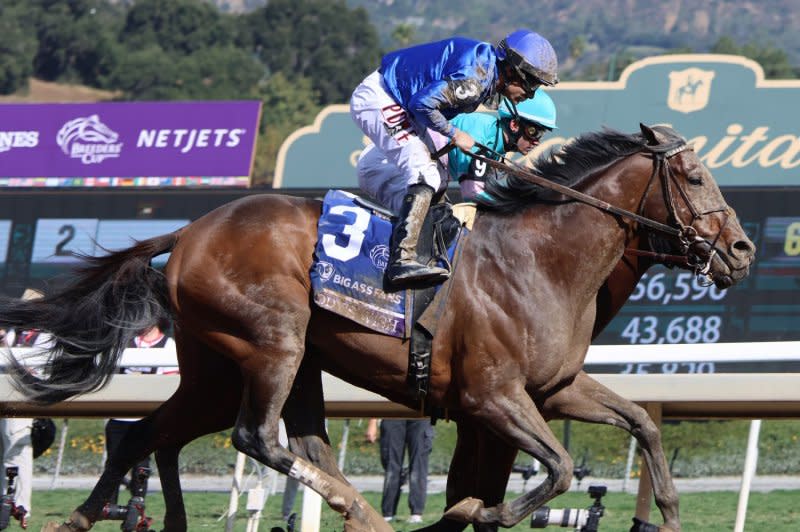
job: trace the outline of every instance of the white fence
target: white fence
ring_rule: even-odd
[[[626,374],[594,374],[595,378],[623,396],[638,403],[657,405],[663,417],[696,418],[732,417],[749,419],[762,418],[800,418],[800,373],[696,373],[690,374],[630,373]],[[144,415],[152,411],[172,394],[177,387],[180,377],[176,375],[116,375],[105,389],[50,406],[40,406],[30,402],[13,390],[7,376],[1,375],[0,380],[0,416],[100,417]],[[586,365],[588,371],[596,364],[629,364],[633,371],[649,371],[662,364],[670,364],[670,368],[690,365],[708,368],[710,363],[743,362],[800,361],[800,342],[672,345],[591,346]],[[362,417],[416,417],[416,412],[391,402],[381,396],[361,389],[326,374],[323,379],[327,417],[353,418]],[[177,364],[175,353],[158,349],[127,349],[120,364],[127,366],[173,366]],[[147,379],[147,385],[142,387],[142,379]]]
[[[688,418],[800,418],[800,373],[701,373],[731,363],[748,363],[751,368],[764,364],[800,362],[800,342],[672,345],[591,346],[585,366],[590,373],[593,365],[623,365],[625,374],[594,374],[596,379],[621,395],[644,406],[658,424],[665,417]],[[99,417],[144,415],[152,411],[175,391],[181,378],[177,375],[121,375],[115,376],[105,389],[50,406],[35,405],[14,391],[6,375],[0,376],[0,416]],[[327,417],[347,418],[374,417],[417,417],[416,412],[326,374],[323,378]],[[174,352],[154,349],[127,349],[121,362],[122,366],[174,366],[177,362]],[[635,516],[645,520],[649,518],[652,489],[643,463]],[[751,443],[748,449],[749,476],[745,471],[737,515],[736,530],[742,530],[745,516],[755,445]],[[303,530],[319,530],[319,498],[308,504],[316,510],[303,517]],[[681,371],[700,371],[693,373],[673,373]]]

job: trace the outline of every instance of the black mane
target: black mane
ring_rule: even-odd
[[[581,135],[558,150],[540,155],[534,163],[532,171],[554,182],[567,186],[574,187],[587,177],[607,167],[620,159],[641,151],[646,143],[642,133],[628,134],[606,128],[599,132],[592,132]],[[499,212],[513,212],[539,201],[542,201],[559,194],[516,176],[510,175],[502,179],[491,178],[487,180],[485,191],[494,201],[478,197],[475,201],[483,209]],[[669,137],[677,136],[671,129],[659,127],[655,129]]]

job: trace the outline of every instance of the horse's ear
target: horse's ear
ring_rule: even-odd
[[[658,145],[659,141],[657,140],[655,132],[651,128],[644,124],[640,122],[640,128],[643,135],[648,145]]]

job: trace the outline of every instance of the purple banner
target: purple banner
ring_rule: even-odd
[[[0,178],[111,178],[234,176],[241,178],[250,175],[261,105],[260,101],[207,101],[203,102],[142,102],[75,104],[0,104]],[[142,185],[155,184],[144,180]]]

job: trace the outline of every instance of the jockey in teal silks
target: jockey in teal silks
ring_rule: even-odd
[[[537,33],[527,30],[519,30],[510,34],[495,47],[488,43],[458,37],[399,50],[385,55],[377,71],[369,75],[354,91],[350,104],[352,118],[388,161],[399,169],[405,180],[407,188],[392,235],[392,246],[387,274],[389,281],[397,286],[416,281],[440,281],[449,277],[449,270],[417,262],[417,243],[424,219],[433,198],[446,184],[441,178],[437,161],[430,160],[434,145],[428,129],[445,137],[461,150],[470,150],[475,142],[471,135],[448,122],[459,114],[473,112],[482,103],[490,105],[503,95],[515,104],[532,97],[540,85],[552,86],[557,83],[557,58],[551,44]]]
[[[505,101],[500,105],[497,117],[483,113],[475,113],[460,115],[451,121],[456,127],[470,133],[477,143],[489,148],[491,152],[482,154],[476,146],[472,151],[492,159],[497,159],[499,154],[515,151],[525,156],[538,145],[543,135],[557,128],[556,123],[556,107],[550,96],[542,91],[537,91],[535,96],[514,106]],[[448,156],[448,173],[451,178],[458,180],[463,200],[469,201],[482,192],[487,176],[487,166],[462,151],[451,151]]]

